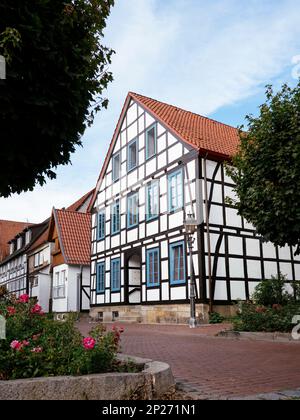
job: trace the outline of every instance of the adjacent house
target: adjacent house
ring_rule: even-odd
[[[52,258],[52,311],[59,314],[63,314],[69,312],[79,312],[88,311],[90,307],[90,231],[91,221],[90,214],[74,211],[53,209],[48,232],[48,242],[53,243]]]
[[[53,257],[52,252],[54,248],[54,243],[48,240],[49,232],[50,218],[38,225],[24,223],[4,221],[0,221],[0,251],[3,259],[0,263],[0,286],[5,285],[9,292],[19,296],[24,293],[28,293],[32,297],[37,299],[45,312],[52,311],[53,270],[52,261]],[[66,209],[71,212],[86,213],[94,190],[87,193]],[[82,306],[86,308],[87,297],[84,294]]]
[[[232,301],[249,299],[256,285],[263,279],[282,272],[288,279],[287,288],[294,281],[300,279],[300,259],[294,257],[294,250],[288,247],[279,248],[265,242],[256,234],[255,229],[234,210],[224,198],[233,196],[233,183],[226,173],[223,165],[235,152],[239,143],[238,133],[235,128],[135,93],[129,93],[118,122],[100,175],[90,208],[92,216],[91,272],[91,316],[106,320],[129,318],[147,322],[185,322],[189,317],[189,283],[191,275],[188,261],[189,253],[186,243],[185,221],[190,214],[197,219],[197,228],[192,256],[197,291],[197,317],[203,320],[207,318],[209,299],[213,301],[214,307],[230,314]]]
[[[25,293],[29,293],[28,264],[28,260],[27,255],[30,247],[35,241],[47,228],[48,221],[46,221],[39,224],[31,224],[24,228],[11,238],[8,243],[10,251],[9,255],[0,262],[0,286],[6,286],[9,292],[15,294],[17,297]]]
[[[30,223],[26,222],[21,222],[4,220],[0,220],[0,262],[3,260],[10,254],[11,248],[9,244],[9,241],[13,238],[20,232],[22,231],[29,226],[30,226]]]
[[[39,302],[42,307],[44,312],[51,312],[51,293],[52,277],[51,272],[52,254],[53,244],[48,242],[48,237],[49,219],[48,222],[45,226],[45,230],[41,234],[32,244],[28,251],[28,267],[29,289],[29,293],[30,297],[35,297]]]

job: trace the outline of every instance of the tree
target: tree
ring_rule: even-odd
[[[248,128],[247,133],[240,132],[241,141],[239,150],[228,169],[229,173],[236,185],[235,191],[238,199],[231,203],[237,208],[239,214],[255,226],[259,234],[276,245],[282,247],[286,245],[297,246],[297,255],[300,251],[300,82],[294,89],[284,85],[278,93],[274,93],[272,87],[268,85],[266,93],[267,101],[260,108],[260,113],[259,117],[247,116]]]
[[[37,183],[43,185],[47,178],[54,179],[57,165],[68,164],[76,146],[81,145],[81,138],[87,126],[92,124],[95,113],[108,105],[108,101],[102,95],[108,84],[112,79],[112,75],[108,70],[113,51],[102,44],[106,21],[114,4],[114,0],[0,0],[0,54],[6,58],[7,65],[6,80],[0,80],[0,137],[1,141],[0,158],[0,196],[7,197],[12,193],[32,190]]]

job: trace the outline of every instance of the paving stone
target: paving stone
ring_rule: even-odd
[[[155,325],[132,324],[125,326],[125,331],[122,337],[122,349],[124,353],[166,362],[170,365],[180,388],[186,389],[187,383],[194,390],[198,390],[198,396],[206,398],[244,399],[263,398],[282,399],[286,397],[299,397],[300,378],[299,374],[300,358],[299,346],[289,343],[240,340],[213,337],[217,332],[223,330],[223,326],[202,327],[194,330],[185,326],[167,325],[169,326]],[[80,328],[83,333],[87,334],[91,326],[82,324]],[[286,394],[286,389],[296,389],[295,395]]]

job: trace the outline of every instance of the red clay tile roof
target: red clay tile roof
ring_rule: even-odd
[[[203,152],[227,159],[233,156],[237,150],[239,139],[238,129],[199,115],[159,101],[134,93],[129,93],[129,95],[149,111],[159,120],[170,128],[180,139]]]
[[[64,210],[54,210],[54,215],[62,251],[66,264],[77,265],[90,265],[90,243],[91,215],[86,213],[81,213]]]
[[[94,189],[87,193],[66,209],[66,210],[71,211],[76,211],[74,212],[80,211],[81,207],[85,205],[83,204],[87,204],[86,209],[87,207],[88,209],[89,202],[87,203],[86,202],[92,198],[94,191]]]
[[[120,129],[127,109],[132,99],[138,103],[164,125],[180,139],[194,148],[199,151],[201,156],[205,156],[212,157],[218,160],[229,160],[235,153],[240,142],[238,129],[216,121],[162,102],[153,99],[133,92],[129,92],[126,99],[120,116],[103,165],[89,207],[90,212],[96,200],[98,190],[102,179],[106,171]]]
[[[31,224],[27,222],[18,222],[14,221],[0,220],[0,261],[2,261],[9,253],[9,247],[8,242],[12,239],[19,233],[32,224]]]

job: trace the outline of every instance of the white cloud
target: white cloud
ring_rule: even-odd
[[[110,100],[110,108],[97,116],[94,126],[85,133],[84,140],[84,148],[78,148],[72,159],[73,165],[60,168],[58,179],[50,182],[43,188],[36,188],[34,192],[12,197],[6,200],[0,198],[0,218],[39,220],[46,218],[53,205],[57,207],[65,206],[90,189],[95,184],[127,92],[131,90],[207,115],[214,112],[221,107],[245,100],[263,89],[265,84],[286,79],[291,75],[292,68],[291,59],[300,53],[299,41],[300,37],[300,27],[299,23],[300,5],[299,0],[251,0],[244,2],[237,0],[141,0],[118,0],[107,25],[105,44],[116,50],[112,66],[115,81],[109,87],[107,94]]]

